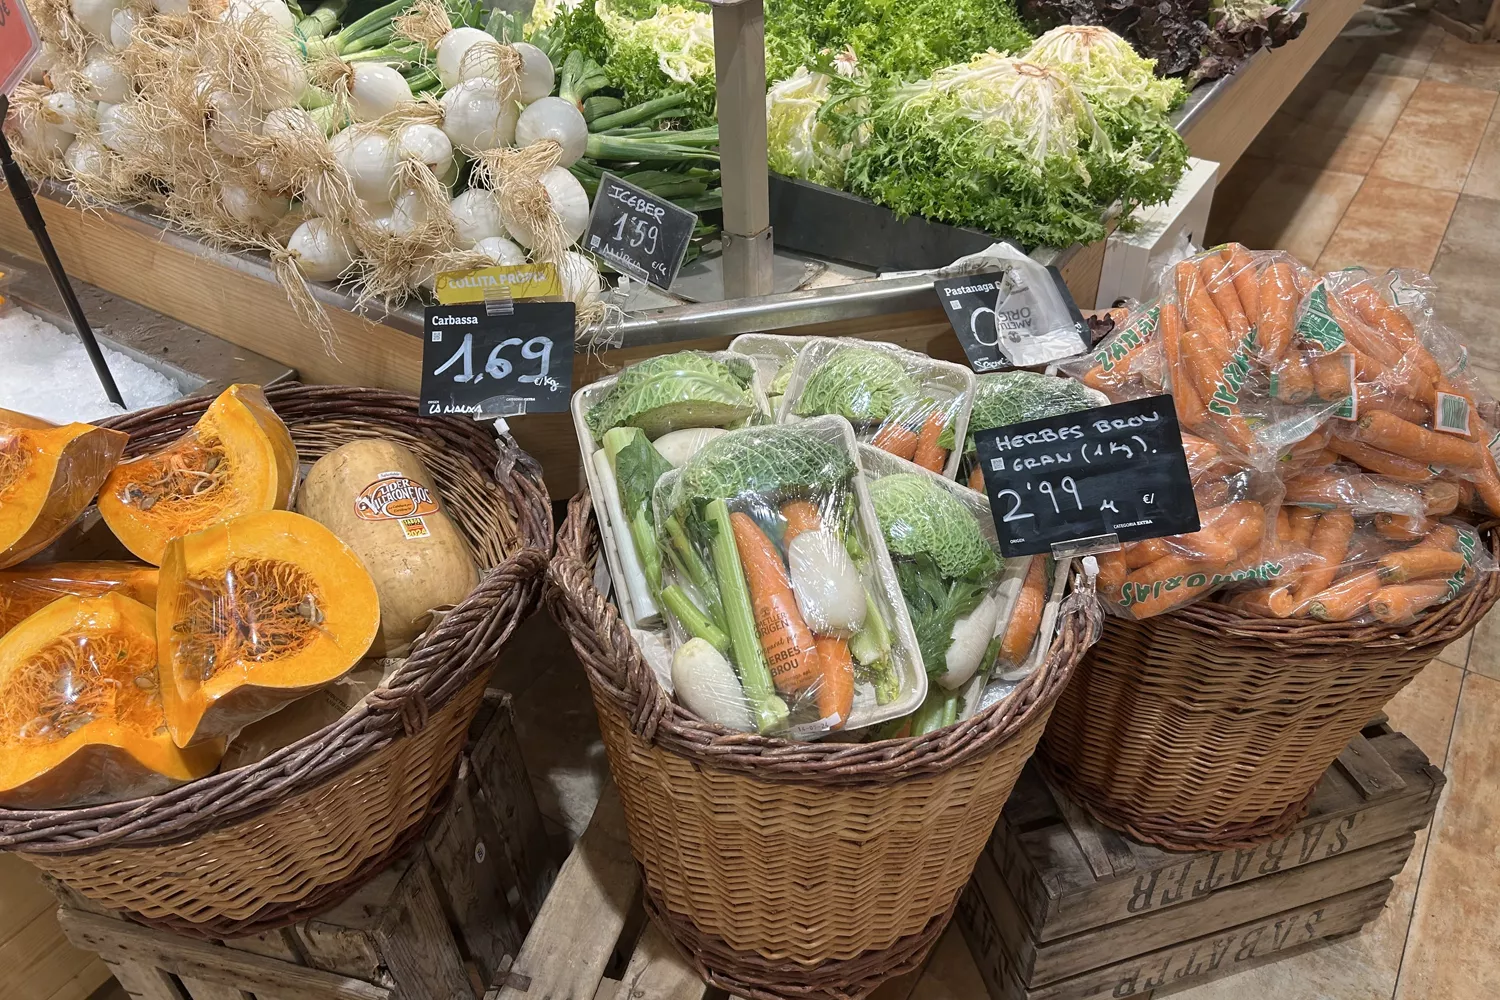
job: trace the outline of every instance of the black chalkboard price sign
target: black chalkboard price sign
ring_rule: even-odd
[[[572,302],[508,302],[426,307],[419,412],[429,415],[468,415],[479,419],[567,411],[570,402],[576,307]]]
[[[973,369],[981,373],[1017,367],[1036,366],[1082,353],[1089,348],[1088,329],[1058,271],[1031,261],[1018,261],[1001,270],[936,281],[933,286]]]
[[[1162,395],[979,432],[974,435],[1002,551],[1008,557],[1050,552],[1053,545],[1115,534],[1122,543],[1195,531],[1201,527],[1171,395]]]
[[[585,248],[622,272],[665,290],[670,287],[680,269],[697,222],[696,215],[606,172],[600,180],[584,241]]]

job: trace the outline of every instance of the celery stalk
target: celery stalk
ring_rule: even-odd
[[[721,654],[728,655],[730,651],[730,640],[696,605],[680,585],[673,584],[662,590],[660,595],[662,602],[677,619],[688,633],[694,637],[704,639],[717,649]]]
[[[715,499],[706,506],[704,515],[713,531],[711,554],[734,660],[746,696],[755,714],[758,729],[762,732],[774,731],[785,727],[789,714],[786,704],[776,693],[755,625],[753,607],[735,542],[726,503]]]

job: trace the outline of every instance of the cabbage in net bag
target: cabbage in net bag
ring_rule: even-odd
[[[964,440],[974,387],[974,374],[970,369],[885,344],[847,339],[813,338],[799,354],[777,416],[781,421],[824,415],[840,415],[854,426],[858,439],[950,479],[956,474],[960,457],[958,443]]]
[[[659,545],[664,555],[662,602],[670,613],[675,647],[671,671],[676,700],[699,716],[732,729],[805,737],[877,723],[909,712],[921,702],[927,687],[919,649],[855,461],[855,447],[849,425],[838,417],[825,417],[787,425],[741,429],[713,440],[681,468],[660,478],[653,497]]]
[[[224,751],[222,739],[183,750],[176,747],[166,725],[157,662],[156,615],[152,608],[117,593],[94,597],[64,597],[49,604],[11,629],[0,643],[0,806],[25,809],[81,806],[159,793],[213,771]]]

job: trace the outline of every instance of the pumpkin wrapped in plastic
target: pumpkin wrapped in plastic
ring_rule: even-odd
[[[184,752],[173,743],[165,722],[158,678],[156,621],[153,610],[118,593],[96,597],[63,597],[25,620],[0,639],[0,807],[37,809],[87,805],[156,794],[209,773],[216,767],[224,748],[223,741],[207,742]]]
[[[123,453],[129,435],[79,422],[60,426],[21,413],[0,409],[0,568],[11,566],[35,555],[58,537],[94,498]]]
[[[69,562],[19,566],[10,570],[0,571],[0,637],[34,613],[64,596],[97,597],[109,593],[118,593],[149,606],[155,606],[157,571],[154,567],[124,561],[98,561],[94,562]]]

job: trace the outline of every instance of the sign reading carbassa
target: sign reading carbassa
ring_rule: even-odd
[[[425,310],[420,412],[427,415],[469,415],[479,419],[567,411],[570,401],[576,306],[570,302],[507,301],[468,305],[430,306]]]
[[[1051,552],[1053,546],[1114,534],[1121,543],[1196,531],[1201,527],[1171,395],[1161,395],[975,433],[977,449],[1003,555],[1010,557]]]

